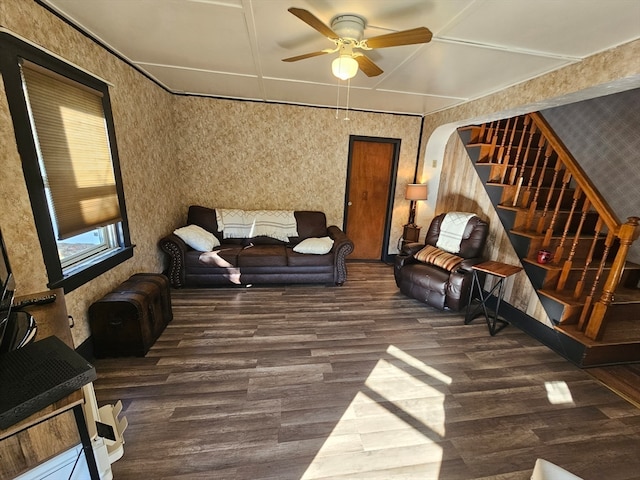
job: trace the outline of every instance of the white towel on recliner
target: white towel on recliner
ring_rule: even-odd
[[[436,247],[451,253],[459,253],[461,241],[468,222],[476,214],[465,212],[450,212],[445,214],[445,216],[440,227],[440,232]]]

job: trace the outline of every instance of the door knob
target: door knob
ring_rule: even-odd
[[[352,204],[352,203],[350,200],[348,203],[348,206],[351,206]]]

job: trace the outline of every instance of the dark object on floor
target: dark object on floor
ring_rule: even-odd
[[[94,345],[94,354],[97,358],[127,356],[144,356],[173,317],[172,313],[168,278],[164,275],[147,273],[134,275],[112,292],[90,306],[89,315]]]

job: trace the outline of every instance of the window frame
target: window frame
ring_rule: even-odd
[[[52,289],[61,287],[67,293],[94,279],[132,257],[134,246],[131,242],[112,112],[108,87],[107,83],[56,56],[18,38],[5,31],[0,31],[0,70],[13,123],[17,147],[22,160],[23,171],[49,282],[47,286]],[[121,243],[118,249],[85,268],[65,275],[59,258],[53,224],[50,215],[35,142],[32,131],[27,102],[24,94],[20,66],[21,59],[27,60],[55,73],[66,77],[102,93],[102,104],[116,183],[117,195],[121,210],[122,223],[120,221]]]

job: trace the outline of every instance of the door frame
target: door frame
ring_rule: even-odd
[[[348,206],[352,159],[353,146],[354,142],[388,143],[393,145],[393,154],[390,177],[390,182],[385,215],[384,232],[382,247],[380,254],[380,260],[386,262],[390,261],[393,256],[388,253],[389,247],[389,242],[391,231],[393,206],[395,196],[396,184],[401,142],[401,139],[396,138],[349,135],[349,142],[348,160],[344,202],[343,208],[344,214],[343,225],[342,230],[346,231],[349,210]]]

